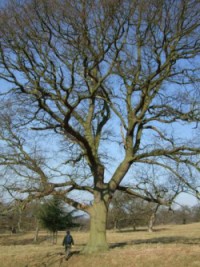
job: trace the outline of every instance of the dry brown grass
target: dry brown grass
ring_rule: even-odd
[[[39,241],[36,245],[32,243],[33,233],[29,233],[21,235],[0,235],[0,267],[40,267],[44,266],[53,267],[63,267],[67,266],[74,267],[125,267],[200,267],[200,222],[195,224],[176,226],[171,226],[157,227],[155,233],[149,233],[143,230],[133,232],[128,230],[120,232],[108,232],[108,239],[111,249],[107,252],[94,255],[84,255],[80,254],[81,249],[87,241],[88,233],[74,232],[73,234],[76,244],[73,249],[73,254],[69,260],[65,262],[64,255],[64,251],[61,245],[64,233],[59,233],[57,245],[52,245],[46,238],[46,234],[41,232]]]

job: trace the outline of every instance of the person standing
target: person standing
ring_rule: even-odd
[[[65,251],[66,259],[68,259],[71,252],[71,248],[73,244],[74,246],[74,241],[72,235],[71,236],[70,231],[67,231],[65,236],[63,240],[63,246],[65,246]]]

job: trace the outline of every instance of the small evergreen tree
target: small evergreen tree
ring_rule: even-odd
[[[53,236],[52,241],[54,243],[56,243],[57,239],[57,231],[60,230],[64,230],[67,228],[75,225],[73,222],[73,216],[74,210],[70,212],[66,212],[63,207],[62,202],[59,198],[54,196],[52,199],[44,203],[40,208],[38,214],[38,219],[39,219],[42,226],[51,232]]]

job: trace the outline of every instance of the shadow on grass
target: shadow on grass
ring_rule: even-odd
[[[65,262],[69,261],[70,263],[70,259],[74,256],[79,254],[81,252],[78,250],[75,251],[72,251],[68,258],[66,260],[65,254],[64,252],[50,253],[49,253],[43,257],[39,259],[39,262],[36,262],[35,260],[31,262],[30,261],[28,265],[24,266],[27,267],[33,267],[31,266],[38,267],[45,267],[58,266],[58,267],[62,266],[66,266],[65,263]]]
[[[135,245],[144,243],[149,244],[159,244],[157,243],[166,244],[173,244],[171,243],[180,244],[190,244],[199,245],[200,243],[200,238],[190,238],[178,236],[173,236],[171,237],[161,237],[149,239],[143,240],[136,240],[132,241],[132,244],[136,244]]]
[[[189,238],[177,236],[172,236],[174,237],[162,237],[147,239],[139,239],[127,242],[122,242],[111,244],[110,247],[112,249],[119,247],[123,247],[129,245],[133,245],[150,244],[179,244],[196,245],[200,245],[200,238]]]
[[[79,255],[80,254],[80,250],[78,251],[79,250],[71,252],[67,259],[68,260],[72,257],[76,255]]]
[[[146,234],[147,230],[148,229],[143,228],[145,229],[135,229],[137,230],[125,229],[117,230],[114,232],[119,233],[132,233],[141,232],[145,232]],[[159,229],[154,229],[153,232],[159,232],[164,231],[169,229],[167,228],[161,228]]]

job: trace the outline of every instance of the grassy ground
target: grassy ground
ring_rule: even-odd
[[[94,255],[81,255],[80,251],[87,241],[88,233],[76,232],[72,233],[76,244],[72,250],[72,255],[68,261],[65,261],[64,254],[64,250],[61,244],[63,239],[64,233],[59,233],[57,245],[52,245],[46,238],[46,234],[41,232],[38,244],[33,244],[33,233],[29,233],[21,235],[0,235],[0,267],[42,267],[46,266],[51,267],[67,266],[74,267],[125,267],[200,267],[200,223],[186,225],[157,227],[155,233],[149,233],[143,230],[133,232],[128,230],[119,232],[113,232],[109,231],[107,235],[110,246],[110,251]]]

